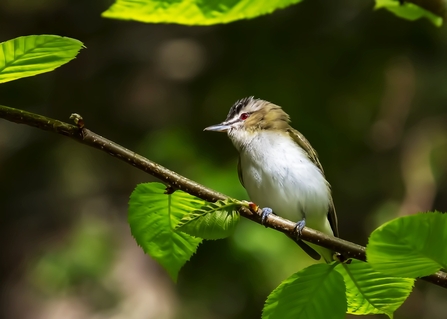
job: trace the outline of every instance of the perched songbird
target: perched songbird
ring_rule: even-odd
[[[281,107],[272,103],[259,99],[249,97],[237,101],[231,108],[225,121],[219,124],[204,128],[208,131],[226,132],[239,153],[238,173],[240,181],[247,191],[251,201],[263,208],[263,222],[272,211],[282,217],[297,221],[298,236],[305,225],[329,235],[338,236],[337,218],[331,194],[330,186],[325,178],[323,169],[315,151],[305,137],[299,132],[291,127],[289,115],[283,111]],[[320,255],[328,262],[332,261],[334,254],[330,250],[299,240],[300,247],[315,259],[320,259]]]

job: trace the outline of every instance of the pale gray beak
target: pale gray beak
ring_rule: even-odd
[[[219,124],[210,126],[205,128],[204,131],[211,131],[222,132],[226,132],[231,128],[231,124],[225,124],[225,122]]]

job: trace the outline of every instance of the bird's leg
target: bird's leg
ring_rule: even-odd
[[[305,217],[303,217],[303,219],[297,222],[295,226],[295,230],[297,234],[297,238],[300,238],[302,233],[302,231],[306,224],[305,221]]]
[[[262,210],[261,217],[261,224],[264,225],[268,216],[273,213],[274,214],[272,209],[268,207],[267,207],[260,209]],[[260,207],[254,203],[252,202],[248,202],[248,205],[251,211],[255,213],[257,213],[257,212]]]
[[[265,208],[262,208],[261,220],[261,224],[264,225],[265,225],[266,220],[269,215],[273,213],[273,210],[272,209],[268,207],[263,207]]]

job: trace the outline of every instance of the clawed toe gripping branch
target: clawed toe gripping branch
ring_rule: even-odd
[[[0,105],[0,118],[13,122],[27,125],[69,137],[79,142],[101,150],[159,179],[170,186],[171,190],[181,190],[209,202],[228,199],[226,195],[215,191],[186,178],[128,149],[95,133],[84,127],[84,122],[80,116],[76,115],[71,118],[75,120],[76,125],[71,124],[29,112]],[[337,238],[329,236],[304,226],[301,231],[301,239],[337,252],[348,258],[352,258],[364,261],[366,260],[365,247]],[[245,206],[241,206],[239,210],[240,215],[255,222],[284,233],[292,239],[296,237],[296,223],[286,220],[274,214],[268,214],[268,219],[263,209]],[[447,274],[439,270],[437,273],[421,278],[426,281],[447,288]]]

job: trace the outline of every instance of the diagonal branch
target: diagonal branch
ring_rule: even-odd
[[[228,196],[210,189],[172,171],[138,154],[83,127],[83,123],[77,122],[78,126],[70,124],[33,113],[0,105],[0,117],[15,123],[25,124],[31,126],[44,130],[67,136],[79,142],[101,150],[159,179],[172,187],[186,192],[207,201],[212,202],[228,198]],[[303,228],[301,238],[307,241],[340,253],[344,256],[350,258],[366,261],[365,248],[359,245],[334,237],[326,235],[320,232],[307,227]],[[281,232],[293,239],[295,236],[295,223],[272,214],[269,216],[264,225]],[[435,274],[421,278],[422,279],[445,288],[447,288],[447,273],[439,271]],[[261,213],[260,209],[255,213],[243,206],[239,211],[242,216],[260,224],[261,224]]]

